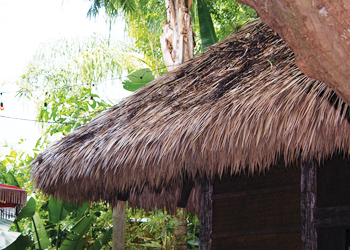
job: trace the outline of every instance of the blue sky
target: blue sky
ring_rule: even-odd
[[[90,6],[90,2],[83,0],[0,0],[0,92],[16,91],[17,87],[10,83],[15,81],[24,72],[26,65],[34,54],[39,45],[50,38],[61,37],[88,36],[94,33],[99,33],[103,35],[108,35],[108,26],[102,17],[90,20],[86,16],[87,12]],[[34,122],[14,120],[0,117],[0,156],[6,154],[9,150],[1,146],[6,141],[9,145],[14,145],[18,142],[20,138],[27,140],[20,148],[23,150],[29,150],[33,148],[37,139],[40,135],[40,125]],[[15,93],[3,93],[2,98],[5,109],[0,112],[0,116],[7,116],[31,119],[35,119],[34,111],[35,107],[33,103],[20,101],[14,97]],[[120,20],[112,28],[112,34],[115,39],[122,39],[124,26]]]

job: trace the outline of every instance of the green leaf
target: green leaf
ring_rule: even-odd
[[[85,246],[86,241],[84,238],[84,236],[88,230],[91,223],[93,219],[93,217],[88,217],[84,216],[83,218],[76,223],[64,240],[61,245],[60,250],[69,250],[73,249],[77,250],[84,249],[84,244]]]
[[[85,202],[77,208],[77,211],[76,218],[74,219],[78,220],[84,216],[85,212],[88,207],[88,202]]]
[[[127,76],[128,78],[129,79],[122,82],[123,86],[124,89],[130,91],[135,91],[141,87],[154,80],[154,76],[152,74],[151,70],[148,68],[143,68],[145,69],[138,70],[134,72]]]
[[[49,221],[52,223],[57,223],[66,218],[68,212],[67,211],[64,207],[62,201],[58,200],[60,199],[58,197],[57,200],[54,200],[53,196],[51,194],[48,205],[49,217]]]
[[[35,243],[36,248],[42,249],[46,249],[50,246],[50,242],[48,237],[44,226],[42,222],[42,221],[37,213],[35,213],[33,217],[33,236]]]
[[[214,44],[218,41],[217,40],[212,20],[206,3],[205,0],[198,0],[198,5],[197,3],[198,9],[198,15],[200,30],[201,39],[203,48],[203,51],[206,51],[209,47],[210,45]]]
[[[12,172],[8,172],[8,174],[7,172],[5,176],[6,182],[6,184],[9,185],[13,186],[20,187],[20,186],[13,173]]]
[[[3,249],[7,247],[12,244],[12,243],[16,241],[16,239],[22,234],[15,232],[9,232],[8,230],[2,231],[4,230],[0,230],[0,249]],[[2,222],[1,220],[0,223]]]
[[[0,232],[3,231],[8,231],[10,228],[12,224],[12,220],[2,219],[0,221]],[[1,250],[1,246],[0,248]]]
[[[108,243],[111,237],[113,230],[113,228],[109,228],[111,229],[108,229],[106,233],[102,236],[97,239],[96,240],[93,245],[93,249],[98,250],[102,248],[102,246],[103,246]]]
[[[28,247],[32,247],[34,245],[32,240],[30,236],[26,236],[20,235],[19,236],[11,245],[7,246],[4,250],[22,250],[27,248]],[[1,243],[0,245],[0,249],[2,249],[1,247]]]
[[[95,109],[96,107],[96,102],[95,99],[91,105],[90,105],[92,109]]]
[[[70,202],[67,201],[63,203],[64,208],[69,212],[73,212],[72,211],[77,209],[78,207],[79,206],[80,206],[79,202],[76,204],[74,204]]]
[[[83,202],[81,205],[79,201],[78,203],[73,205],[73,204],[69,202],[65,202],[63,205],[65,209],[69,212],[71,212],[76,211],[76,215],[74,219],[77,220],[81,219],[84,215],[86,210],[88,207],[88,202]]]
[[[197,246],[198,248],[199,244],[199,240],[198,237],[195,237],[195,238],[194,242],[192,238],[192,240],[187,240],[187,244],[191,245],[192,246]]]
[[[27,202],[27,204],[22,208],[17,217],[17,221],[19,221],[23,218],[30,218],[34,216],[36,208],[36,202],[34,198],[32,196]]]
[[[57,111],[58,107],[56,106],[53,107],[51,112],[52,112],[51,116],[52,120],[55,120],[57,116]]]

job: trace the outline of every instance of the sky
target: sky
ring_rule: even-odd
[[[0,156],[9,153],[9,147],[1,147],[6,144],[25,151],[29,151],[34,148],[35,144],[41,134],[40,127],[40,123],[5,118],[1,116],[12,117],[24,119],[35,119],[35,106],[33,102],[20,99],[15,97],[17,86],[13,83],[25,72],[26,66],[41,43],[53,38],[83,36],[87,36],[97,33],[108,36],[108,27],[101,14],[99,18],[93,19],[86,18],[91,3],[83,0],[0,0],[0,93],[4,93],[0,96],[0,100],[4,105],[4,110],[0,110]],[[118,20],[112,27],[112,38],[122,40],[124,37],[124,26],[122,21]],[[121,84],[114,87],[112,99],[122,98],[130,94],[123,89]],[[20,139],[25,139],[24,143],[17,145]]]

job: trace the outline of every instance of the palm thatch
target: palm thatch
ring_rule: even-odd
[[[182,186],[186,183],[193,181],[195,186],[192,190],[188,206],[197,209],[199,180],[204,177],[213,178],[228,171],[232,174],[244,171],[251,173],[264,171],[282,157],[287,165],[297,159],[321,159],[339,149],[348,154],[350,140],[349,107],[329,88],[323,83],[306,77],[295,65],[294,55],[285,43],[275,32],[257,20],[242,28],[239,32],[216,44],[204,53],[185,63],[175,70],[158,78],[122,102],[66,136],[37,157],[32,164],[32,171],[34,182],[44,193],[58,195],[62,198],[75,201],[84,200],[96,201],[100,199],[115,202],[117,197],[127,196],[131,205],[145,207],[160,206],[175,207],[180,198]]]
[[[21,188],[15,186],[11,186],[2,184],[0,184],[0,207],[15,207],[18,205],[21,207],[25,206],[25,205],[27,201],[27,191]]]

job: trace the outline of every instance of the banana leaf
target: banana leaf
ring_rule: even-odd
[[[198,0],[197,3],[198,12],[198,16],[200,31],[201,38],[203,50],[203,52],[207,50],[208,49],[210,45],[217,43],[217,39],[211,16],[210,15],[209,10],[205,1],[206,0]]]
[[[70,202],[67,202],[63,203],[63,206],[66,211],[71,212],[75,211],[76,213],[74,220],[78,221],[79,220],[84,216],[85,212],[88,207],[88,202],[79,203],[81,202],[79,202],[75,204],[73,204]]]
[[[27,204],[22,208],[17,217],[17,221],[19,221],[23,218],[30,218],[34,216],[36,208],[36,202],[34,198],[32,196],[27,202]]]
[[[46,249],[50,246],[50,242],[48,237],[44,226],[38,214],[36,212],[33,217],[33,235],[34,240],[36,249]]]
[[[62,201],[57,198],[57,200],[54,200],[53,196],[51,195],[49,199],[48,207],[49,215],[49,221],[52,223],[57,223],[66,218],[68,212],[64,207]]]
[[[88,230],[93,218],[92,216],[86,217],[88,216],[84,216],[83,218],[76,223],[70,231],[70,232],[62,243],[60,247],[60,250],[73,250],[71,249],[78,250],[83,250],[86,242],[86,240],[84,236]]]

